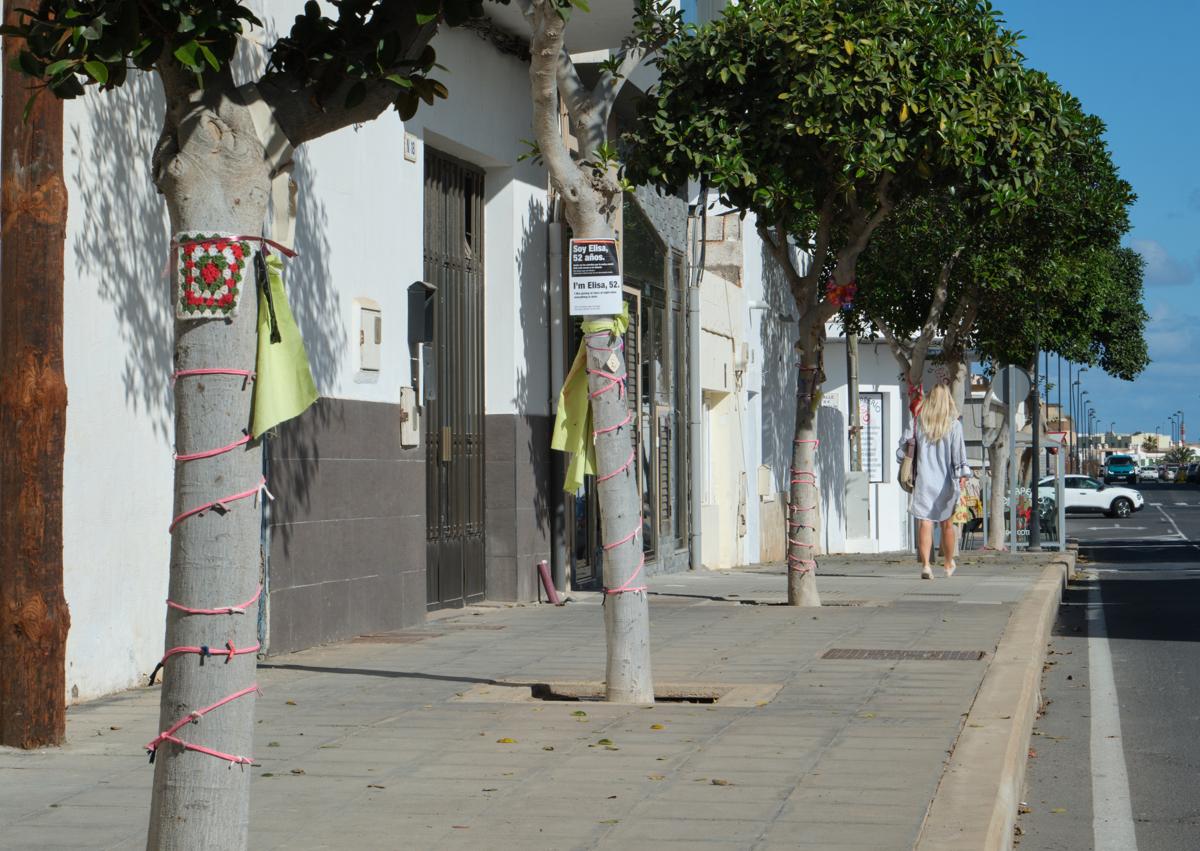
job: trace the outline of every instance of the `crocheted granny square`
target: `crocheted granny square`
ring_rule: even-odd
[[[230,234],[178,233],[173,240],[177,247],[175,305],[177,319],[196,319],[229,318],[237,314],[243,280],[252,262],[251,246],[248,241],[239,240]]]

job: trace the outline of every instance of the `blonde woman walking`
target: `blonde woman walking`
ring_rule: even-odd
[[[897,452],[897,459],[902,461],[911,451],[914,457],[915,479],[909,511],[918,521],[917,544],[922,579],[932,579],[931,560],[933,523],[940,523],[945,575],[950,578],[956,570],[954,529],[952,517],[960,496],[963,479],[971,473],[967,463],[962,426],[958,419],[958,411],[948,388],[940,384],[935,386],[923,404],[913,424],[906,428]]]

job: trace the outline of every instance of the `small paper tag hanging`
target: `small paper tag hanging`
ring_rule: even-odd
[[[248,241],[238,239],[232,234],[209,234],[182,232],[174,236],[173,243],[177,249],[176,260],[175,315],[181,320],[198,319],[229,318],[236,316],[247,267],[251,263],[252,248]]]

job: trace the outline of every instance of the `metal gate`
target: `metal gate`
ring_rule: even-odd
[[[434,375],[428,378],[434,392],[427,395],[424,420],[427,455],[427,604],[430,609],[461,606],[484,598],[483,341],[483,171],[427,148],[425,157],[424,264],[426,282],[433,285],[433,329]]]

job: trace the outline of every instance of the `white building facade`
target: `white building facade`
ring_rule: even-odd
[[[604,580],[592,486],[563,495],[562,460],[548,449],[555,399],[578,338],[562,286],[565,225],[555,217],[543,168],[521,157],[531,123],[528,69],[516,9],[497,6],[496,25],[443,32],[435,42],[451,97],[402,124],[394,115],[309,143],[297,155],[297,258],[286,264],[285,281],[321,397],[309,412],[279,427],[266,443],[266,475],[277,499],[264,511],[260,637],[268,654],[416,624],[432,609],[489,600],[536,600],[537,564],[544,559],[573,588],[598,588]],[[67,651],[68,700],[86,700],[142,683],[162,654],[173,480],[172,313],[164,266],[170,239],[166,210],[148,171],[164,108],[154,79],[138,76],[122,89],[66,103],[65,170],[70,198],[66,251],[65,361],[69,400],[64,481],[64,588],[72,619]],[[626,198],[620,221],[625,295],[635,321],[627,345],[649,574],[774,562],[784,559],[788,469],[795,414],[794,304],[748,217],[711,210],[705,223],[705,271],[698,273],[699,209],[685,197],[639,191]],[[850,473],[845,347],[831,327],[820,419],[821,544],[825,552],[898,550],[908,547],[908,525],[893,455],[904,411],[895,362],[882,344],[860,346],[860,410],[866,414],[863,473]],[[619,2],[579,29],[575,50],[595,51],[620,42],[633,7]],[[304,6],[298,0],[251,4],[276,33]],[[265,58],[251,49],[250,66]]]

